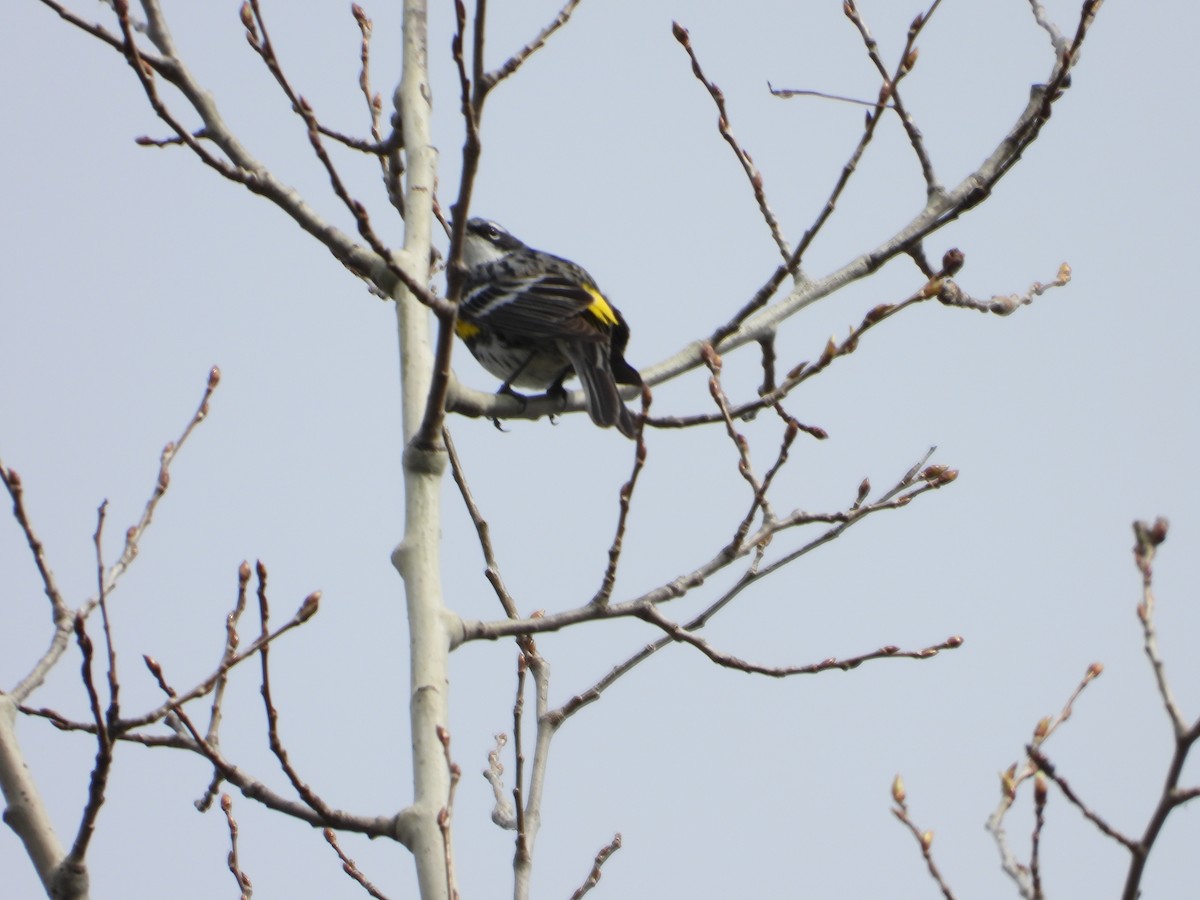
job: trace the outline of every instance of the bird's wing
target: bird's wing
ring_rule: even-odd
[[[466,289],[459,316],[465,321],[487,326],[501,332],[536,338],[573,338],[585,340],[602,340],[619,320],[616,312],[594,286],[559,275],[548,274],[532,276],[501,275]]]

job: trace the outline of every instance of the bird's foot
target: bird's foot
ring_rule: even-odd
[[[517,401],[520,405],[520,411],[523,412],[527,406],[529,401],[528,397],[519,393],[512,388],[510,383],[506,382],[499,387],[496,392],[497,396],[507,396]],[[499,431],[508,433],[509,429],[504,428],[499,417],[497,416],[491,419],[492,423]]]

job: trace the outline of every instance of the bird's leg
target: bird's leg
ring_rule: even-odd
[[[504,395],[514,399],[520,403],[521,413],[527,407],[529,398],[513,389],[512,385],[532,360],[534,355],[532,351],[525,359],[496,390],[497,395]],[[497,429],[503,431],[499,417],[493,417],[492,422]]]
[[[561,406],[560,413],[566,410],[567,402],[567,392],[564,386],[565,379],[571,375],[574,370],[569,366],[562,371],[554,382],[549,386],[545,392],[545,396],[549,398],[556,398],[560,400]]]
[[[528,403],[529,397],[516,391],[511,387],[511,379],[502,384],[496,391],[497,395],[509,396],[521,404],[521,411],[523,412]]]
[[[570,376],[574,370],[569,366],[564,369],[553,383],[547,389],[544,395],[548,398],[557,398],[560,402],[561,406],[559,412],[550,415],[551,422],[554,423],[558,415],[565,411],[567,404],[567,392],[564,386],[565,379]]]

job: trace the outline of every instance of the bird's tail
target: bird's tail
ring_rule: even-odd
[[[599,341],[571,341],[565,348],[583,388],[586,397],[589,416],[596,425],[602,427],[614,426],[628,438],[636,438],[637,420],[621,399],[611,368],[609,345]]]

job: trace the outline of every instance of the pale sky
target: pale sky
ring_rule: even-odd
[[[800,436],[774,492],[775,508],[833,511],[850,503],[863,476],[882,491],[934,444],[959,481],[897,512],[882,514],[745,593],[702,633],[718,648],[759,663],[784,666],[964,636],[964,647],[929,661],[895,660],[778,681],[718,669],[689,647],[668,648],[563,727],[554,746],[535,864],[534,897],[569,897],[616,831],[625,844],[607,863],[595,897],[935,897],[915,842],[889,813],[892,776],[903,773],[915,822],[935,832],[934,858],[959,898],[1016,896],[983,823],[999,801],[999,773],[1020,756],[1039,718],[1057,712],[1092,661],[1107,667],[1045,750],[1074,788],[1114,826],[1139,836],[1157,797],[1171,749],[1170,730],[1141,647],[1130,522],[1165,514],[1173,527],[1155,565],[1161,650],[1184,713],[1199,716],[1200,491],[1195,476],[1200,326],[1189,273],[1198,228],[1193,45],[1200,15],[1191,5],[1109,3],[1102,8],[1068,92],[1040,138],[987,202],[927,241],[931,259],[956,246],[967,256],[958,283],[977,297],[1022,292],[1069,261],[1075,279],[1006,319],[930,304],[886,323],[787,402],[792,415],[831,434],[824,443]],[[0,457],[23,476],[28,507],[70,602],[93,593],[95,507],[109,499],[108,559],[152,490],[160,450],[187,422],[213,363],[224,372],[210,415],[174,464],[170,491],[111,604],[126,714],[161,700],[139,657],[153,655],[177,686],[190,686],[216,667],[241,560],[264,560],[277,621],[321,588],[321,614],[273,649],[273,683],[284,739],[301,774],[336,808],[389,816],[409,802],[406,631],[401,583],[388,559],[403,530],[395,315],[277,209],[206,170],[184,150],[137,147],[137,135],[165,136],[125,61],[32,0],[19,0],[0,29],[1,141]],[[707,75],[725,90],[733,129],[762,171],[769,200],[793,243],[817,215],[862,129],[862,110],[823,99],[770,97],[766,83],[873,99],[879,81],[839,3],[583,2],[571,23],[488,101],[474,213],[498,220],[528,243],[583,263],[632,325],[629,360],[645,368],[710,332],[750,297],[779,261],[737,161],[717,132],[715,109],[670,31],[673,18],[688,27]],[[592,595],[602,574],[633,445],[574,414],[557,423],[450,421],[507,582],[523,612],[572,608]],[[953,186],[994,149],[1053,60],[1025,1],[944,2],[920,40],[920,59],[902,89],[943,182]],[[210,777],[199,757],[121,745],[89,858],[94,897],[235,897],[224,817],[193,810]],[[731,443],[715,431],[651,431],[615,599],[630,599],[695,567],[728,541],[749,500]],[[165,5],[182,53],[251,150],[341,227],[352,230],[294,114],[244,39],[233,3]],[[511,732],[516,649],[503,642],[463,646],[451,657],[452,752],[464,771],[453,816],[462,897],[509,896],[514,836],[490,823],[491,790],[480,774],[497,732]],[[346,3],[263,4],[286,72],[328,125],[365,134],[356,28]],[[888,118],[805,265],[820,277],[894,233],[923,203],[922,176],[897,120]],[[261,897],[363,897],[316,831],[234,796],[242,864]],[[1046,891],[1062,898],[1118,895],[1129,857],[1052,790],[1043,845]],[[0,517],[6,627],[0,628],[0,690],[22,678],[50,637],[48,606],[18,527]],[[914,266],[903,260],[788,320],[779,337],[780,369],[812,358],[877,303],[900,301],[922,285]],[[25,719],[19,735],[63,840],[74,837],[96,747],[88,738]],[[552,702],[561,704],[660,633],[643,623],[613,621],[538,638],[553,669]],[[447,605],[466,618],[500,618],[470,521],[447,478],[443,543]],[[255,664],[232,677],[221,746],[238,763],[281,791],[286,784],[268,750]],[[455,195],[462,135],[449,48],[452,4],[431,9],[434,109],[443,203]],[[1200,823],[1187,806],[1173,814],[1150,859],[1145,897],[1194,896]],[[410,855],[398,845],[343,836],[342,845],[389,897],[415,896]],[[556,13],[556,2],[492,3],[488,61],[496,66]],[[389,96],[399,67],[399,4],[375,4],[374,86]],[[337,162],[386,239],[399,243],[372,161],[344,153]],[[860,2],[889,64],[921,4]],[[74,648],[31,704],[87,716]],[[711,410],[704,376],[694,373],[655,389],[656,414]],[[18,840],[0,829],[4,896],[37,897],[41,889]],[[725,358],[726,387],[742,399],[759,383],[758,356],[747,347]],[[744,427],[760,472],[775,458],[779,428],[767,415]],[[683,621],[714,599],[739,568],[664,610]],[[1032,822],[1028,791],[1007,822],[1014,849],[1027,860]],[[474,388],[496,385],[459,347],[455,369]],[[1079,4],[1055,1],[1048,13],[1070,34]],[[84,17],[109,17],[104,6],[76,0]],[[814,534],[778,537],[779,554]]]

